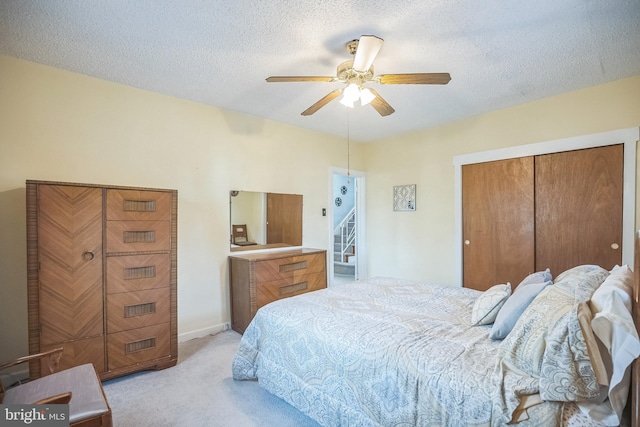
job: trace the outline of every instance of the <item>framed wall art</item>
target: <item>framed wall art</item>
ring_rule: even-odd
[[[416,184],[410,185],[393,186],[393,211],[416,211]]]

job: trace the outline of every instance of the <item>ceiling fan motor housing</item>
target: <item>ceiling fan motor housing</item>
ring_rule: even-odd
[[[337,78],[339,81],[347,83],[347,84],[354,83],[359,85],[367,81],[372,80],[374,73],[374,68],[372,65],[367,71],[363,72],[357,71],[353,69],[353,60],[349,60],[342,63],[337,67]]]

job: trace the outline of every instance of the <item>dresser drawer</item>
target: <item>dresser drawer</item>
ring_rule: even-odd
[[[162,220],[170,217],[171,211],[171,193],[165,192],[134,190],[107,189],[106,216],[106,220]]]
[[[170,356],[170,338],[166,331],[170,329],[168,323],[153,326],[110,334],[107,335],[108,353],[108,368],[112,370],[133,365],[143,362]]]
[[[162,323],[169,322],[170,318],[170,288],[162,288],[135,292],[113,294],[107,295],[107,332],[111,333],[143,327]]]
[[[317,253],[315,254],[303,255],[259,261],[255,263],[255,278],[258,283],[275,281],[288,280],[292,283],[305,275],[312,273],[325,272],[325,257],[324,253]]]
[[[130,252],[159,251],[170,251],[170,221],[107,221],[107,253]]]
[[[256,285],[256,310],[261,307],[271,302],[284,298],[326,288],[326,276],[324,272],[319,273],[313,273],[302,276],[297,280],[293,281],[289,279],[260,283]]]
[[[108,294],[124,292],[138,291],[156,288],[168,287],[170,283],[170,270],[171,266],[169,254],[154,254],[150,255],[131,255],[107,257],[107,275],[106,286]]]

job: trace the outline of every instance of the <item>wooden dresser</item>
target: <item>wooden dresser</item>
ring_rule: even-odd
[[[326,250],[302,248],[302,249],[263,252],[230,256],[231,313],[232,329],[242,334],[255,315],[258,309],[269,303],[280,299],[321,289],[327,287],[326,266]]]
[[[59,347],[64,349],[60,364],[61,369],[85,363],[93,363],[102,380],[146,369],[160,369],[175,365],[177,361],[177,191],[41,181],[27,181],[27,235],[29,350],[31,354]],[[30,377],[37,378],[46,371],[35,363],[30,366]]]

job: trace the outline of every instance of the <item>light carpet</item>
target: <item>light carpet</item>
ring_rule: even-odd
[[[112,409],[114,427],[175,426],[238,426],[319,427],[319,424],[282,400],[263,389],[256,381],[236,381],[232,379],[231,364],[242,336],[232,330],[218,334],[188,341],[179,344],[178,362],[176,366],[160,371],[146,371],[103,382],[106,395]]]

